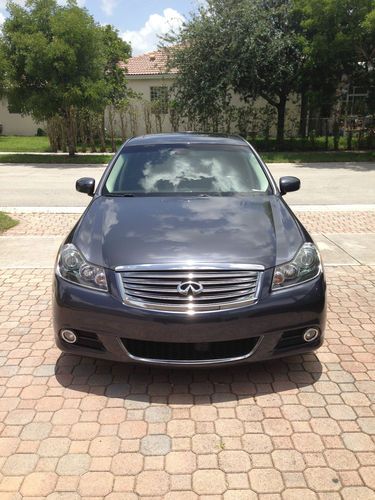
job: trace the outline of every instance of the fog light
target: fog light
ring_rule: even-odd
[[[310,328],[306,330],[303,336],[304,340],[307,342],[312,342],[318,338],[320,333],[318,329],[314,328]]]
[[[62,339],[66,342],[70,344],[72,344],[76,343],[77,339],[77,336],[73,331],[69,330],[62,330],[60,334],[61,334]]]

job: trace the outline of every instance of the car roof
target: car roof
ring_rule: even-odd
[[[163,144],[163,145],[170,144],[205,144],[230,145],[243,146],[248,144],[246,142],[242,137],[234,135],[218,134],[210,134],[191,132],[186,132],[182,133],[172,133],[152,134],[133,137],[126,142],[126,146],[156,145]]]

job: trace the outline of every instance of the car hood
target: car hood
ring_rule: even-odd
[[[144,264],[164,265],[193,264],[251,264],[267,268],[291,260],[304,240],[301,229],[281,199],[275,195],[256,194],[248,196],[196,197],[99,197],[93,200],[72,235],[71,240],[80,250],[89,262],[113,269],[118,266]]]

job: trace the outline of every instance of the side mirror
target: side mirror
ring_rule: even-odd
[[[76,181],[76,189],[78,192],[85,193],[90,196],[94,196],[95,184],[95,179],[87,177],[83,177],[85,178],[81,178]]]
[[[300,181],[301,180],[296,177],[290,176],[285,176],[280,178],[279,185],[281,195],[285,195],[286,193],[296,191],[300,189]]]

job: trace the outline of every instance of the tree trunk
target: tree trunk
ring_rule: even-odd
[[[333,136],[334,146],[334,150],[337,151],[339,150],[339,123],[336,117],[333,125]]]
[[[102,115],[101,120],[99,131],[100,137],[100,150],[101,152],[105,152],[106,150],[106,138],[105,119],[105,110]]]
[[[328,150],[329,148],[329,123],[328,119],[329,118],[325,119],[325,150]]]
[[[111,148],[112,152],[115,152],[116,150],[115,145],[115,141],[114,118],[114,110],[112,105],[109,105],[108,108],[108,120],[110,131]]]
[[[47,133],[50,144],[50,148],[52,152],[57,152],[58,150],[58,140],[57,136],[58,136],[56,129],[56,117],[54,117],[47,120]]]
[[[351,128],[347,133],[347,149],[350,150],[352,149],[352,142],[353,132]]]
[[[86,113],[79,115],[79,128],[80,134],[81,150],[82,152],[86,152],[87,148],[87,133],[86,131],[87,117]]]
[[[279,102],[277,106],[277,111],[278,115],[277,120],[277,144],[281,146],[282,146],[284,139],[285,121],[286,107],[287,97],[283,95],[284,96],[280,96],[280,98]]]
[[[120,114],[121,133],[121,136],[123,143],[126,139],[126,127],[125,114],[124,109],[121,109]]]
[[[66,127],[66,134],[68,150],[69,156],[75,156],[76,150],[75,139],[75,135],[74,118],[72,108],[68,108],[65,113]]]
[[[89,112],[88,117],[88,133],[89,137],[90,151],[92,152],[96,152],[95,138],[96,122],[96,116],[91,112]]]
[[[307,121],[308,109],[308,98],[307,93],[304,88],[301,92],[301,104],[300,115],[299,132],[299,136],[302,138],[306,138]]]

